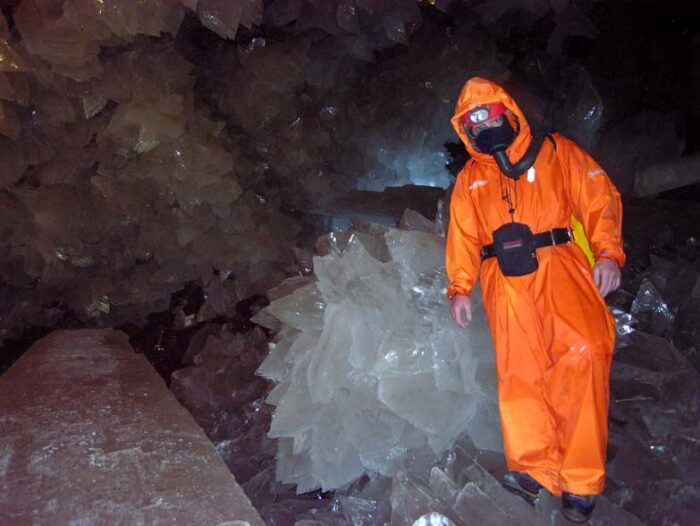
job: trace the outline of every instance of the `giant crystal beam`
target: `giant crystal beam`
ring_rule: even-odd
[[[38,342],[0,378],[0,427],[3,433],[0,448],[0,524],[229,524],[263,526],[262,521],[212,445],[187,411],[181,406],[143,356],[132,352],[123,333],[108,330],[57,331]]]

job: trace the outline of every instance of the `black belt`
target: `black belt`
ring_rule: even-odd
[[[554,246],[567,243],[573,240],[573,234],[569,228],[555,228],[548,231],[542,232],[534,235],[536,248],[539,248],[549,246]],[[481,250],[481,260],[496,256],[495,250],[493,244],[485,245]]]

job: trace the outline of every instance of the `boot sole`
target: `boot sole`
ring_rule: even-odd
[[[573,515],[569,515],[570,512],[565,512],[563,508],[562,510],[562,514],[565,519],[571,522],[576,523],[584,523],[588,521],[592,516],[592,512],[591,514],[587,516],[579,515],[580,514]]]
[[[502,486],[508,491],[513,494],[518,496],[524,500],[530,505],[534,507],[536,502],[539,497],[539,492],[534,494],[530,492],[525,490],[519,486],[514,486],[506,483],[502,483]]]

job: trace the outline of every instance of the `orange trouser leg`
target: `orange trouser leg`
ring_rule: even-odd
[[[545,337],[550,343],[549,350],[554,362],[545,372],[546,398],[557,423],[557,437],[560,455],[560,484],[562,490],[577,494],[600,494],[604,488],[607,441],[607,423],[609,396],[609,375],[615,335],[614,320],[587,273],[578,272],[575,265],[558,265],[554,260],[549,268],[551,279],[559,283],[556,293],[540,294],[538,304],[538,315],[543,321]]]
[[[539,349],[528,347],[526,334],[515,335],[512,330],[508,342],[522,342],[514,345],[507,343],[497,347],[499,401],[506,458],[509,469],[526,472],[541,483],[555,496],[564,491],[579,494],[598,494],[602,492],[605,475],[605,461],[607,442],[608,384],[611,353],[606,349],[589,345],[569,350],[553,363],[542,365],[546,359]]]
[[[573,262],[560,257],[548,259],[547,278],[535,284],[537,317],[542,320],[543,335],[548,344],[548,353],[553,361],[544,373],[546,401],[556,422],[557,441],[559,448],[559,483],[561,490],[582,495],[596,495],[602,492],[605,481],[605,457],[608,439],[608,409],[610,365],[615,337],[615,322],[594,284],[587,263],[579,252],[572,250],[576,247],[567,247],[576,258]],[[556,290],[550,286],[556,282]]]
[[[607,349],[597,347],[594,343],[570,349],[545,373],[546,396],[557,423],[557,436],[559,447],[560,471],[560,486],[562,490],[577,494],[592,495],[599,494],[603,491],[605,476],[605,463],[607,444],[607,425],[609,390],[610,354]]]
[[[544,368],[541,363],[540,349],[531,347],[524,333],[511,330],[506,343],[496,344],[499,403],[503,435],[504,448],[508,469],[527,473],[556,495],[560,494],[559,477],[559,468],[560,462],[555,417],[546,400],[544,377]],[[513,345],[507,342],[522,342]]]
[[[503,435],[504,451],[509,470],[526,472],[554,494],[559,494],[559,456],[555,417],[546,401],[544,374],[552,362],[544,350],[547,346],[534,305],[523,305],[523,295],[506,294],[502,289],[488,297],[500,300],[491,302],[488,308],[489,322],[495,345],[499,403]],[[517,281],[526,287],[532,279],[524,278]]]
[[[528,473],[556,496],[565,491],[580,494],[599,494],[603,489],[607,440],[608,382],[614,334],[614,323],[601,300],[587,282],[577,282],[577,275],[571,275],[556,281],[579,288],[574,293],[564,284],[554,293],[533,277],[510,280],[511,286],[503,290],[500,301],[489,304],[489,321],[495,342],[500,408],[506,459],[509,469]]]

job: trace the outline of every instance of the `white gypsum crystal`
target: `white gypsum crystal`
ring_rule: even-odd
[[[277,479],[297,485],[298,492],[321,488],[326,491],[347,485],[365,473],[392,476],[405,467],[409,455],[420,451],[436,457],[449,449],[458,437],[468,434],[478,448],[501,450],[497,411],[493,349],[478,289],[471,295],[476,309],[470,329],[461,331],[452,321],[445,292],[444,238],[428,232],[377,228],[370,234],[352,233],[345,249],[327,251],[314,259],[316,281],[272,302],[265,310],[295,330],[284,329],[258,373],[279,382],[267,400],[276,406],[269,436],[280,439],[277,457]],[[376,247],[387,246],[389,261],[381,261],[370,254],[387,254]]]

